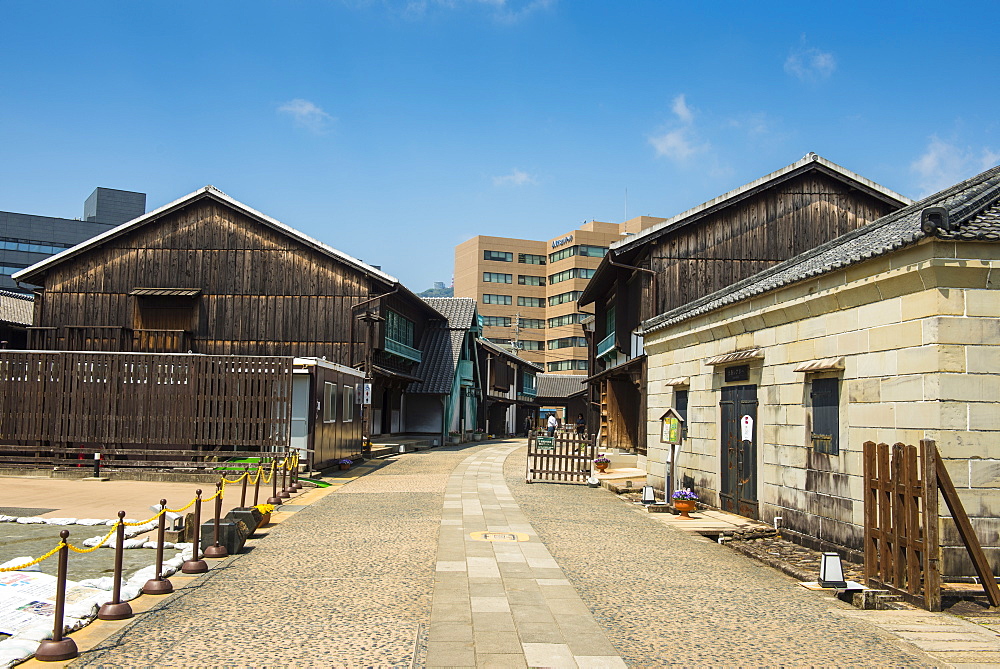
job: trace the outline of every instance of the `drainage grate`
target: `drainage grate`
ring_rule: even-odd
[[[46,513],[52,512],[58,510],[51,508],[39,508],[17,507],[0,507],[0,515],[4,515],[18,517],[31,517],[40,515]]]
[[[470,533],[470,537],[474,540],[480,541],[501,542],[521,542],[528,541],[528,535],[520,533],[486,532],[481,531]]]

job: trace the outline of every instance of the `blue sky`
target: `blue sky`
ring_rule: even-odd
[[[997,74],[1000,3],[791,3],[526,0],[302,0],[223,2],[0,2],[0,210],[66,217],[81,216],[84,200],[97,185],[146,192],[152,209],[209,183],[262,212],[393,274],[416,292],[452,278],[453,246],[477,234],[547,239],[592,219],[616,221],[639,214],[668,217],[815,152],[909,197],[921,197],[994,165],[1000,160]]]

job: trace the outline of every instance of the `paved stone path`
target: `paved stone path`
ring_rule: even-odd
[[[403,456],[298,510],[245,553],[221,561],[212,571],[189,582],[80,657],[72,666],[288,666],[299,667],[546,666],[550,667],[756,665],[917,666],[935,664],[931,658],[872,625],[837,600],[804,591],[790,579],[710,541],[672,529],[607,492],[579,486],[523,483],[523,439],[491,444],[437,449]],[[524,541],[481,541],[471,535],[477,532],[517,535]]]
[[[428,667],[626,667],[621,658],[512,498],[503,476],[503,466],[508,454],[518,449],[519,445],[491,447],[467,458],[450,477],[446,492],[438,550],[427,662]],[[499,541],[487,541],[475,537],[486,533]]]

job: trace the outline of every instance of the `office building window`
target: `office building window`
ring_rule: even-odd
[[[552,263],[572,256],[597,257],[604,257],[608,251],[608,247],[604,247],[585,245],[575,245],[549,254],[549,262]]]
[[[511,262],[513,261],[513,254],[510,252],[504,252],[484,250],[484,260],[490,261]]]
[[[543,255],[519,253],[518,256],[518,262],[523,264],[546,265],[546,257]]]
[[[534,307],[545,307],[545,302],[544,298],[530,297],[519,296],[517,299],[517,306]]]
[[[592,277],[595,271],[594,269],[582,268],[572,268],[549,276],[549,280],[550,284],[558,283],[567,280],[578,278],[588,279]]]
[[[553,350],[570,347],[586,347],[587,343],[585,337],[566,337],[547,341],[547,346],[549,350]]]
[[[522,340],[519,342],[521,350],[532,351],[539,351],[543,350],[543,341],[527,340]]]
[[[548,327],[552,328],[575,324],[582,323],[588,316],[588,314],[580,313],[575,313],[548,319]]]
[[[559,294],[548,298],[548,302],[549,306],[554,306],[565,303],[577,301],[582,294],[582,291],[571,291]]]
[[[512,295],[488,294],[483,294],[483,303],[487,304],[508,305],[512,305]]]
[[[518,275],[518,282],[520,285],[539,286],[545,286],[545,278],[536,276],[524,275]]]
[[[588,370],[588,360],[564,360],[562,361],[551,362],[547,363],[547,371],[551,372],[577,370]]]
[[[510,274],[487,272],[483,272],[483,282],[501,283],[512,284],[512,275]]]
[[[545,329],[545,323],[544,319],[522,318],[520,320],[520,327],[528,329]]]
[[[511,324],[511,317],[499,316],[482,316],[484,326],[503,327],[509,327]]]

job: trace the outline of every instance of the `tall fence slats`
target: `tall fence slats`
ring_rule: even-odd
[[[37,452],[39,461],[57,462],[86,443],[88,452],[100,451],[134,460],[144,452],[151,456],[157,448],[178,454],[172,460],[185,461],[184,451],[238,451],[242,453],[281,450],[287,446],[290,434],[292,358],[91,352],[2,351],[0,361],[0,452],[17,452],[24,462],[26,452]],[[12,461],[10,456],[0,455],[0,461]]]
[[[592,470],[592,462],[596,454],[596,444],[593,438],[581,437],[575,434],[563,433],[548,437],[544,435],[532,433],[529,437],[525,479],[528,483],[539,481],[573,482],[578,483],[585,482]]]

